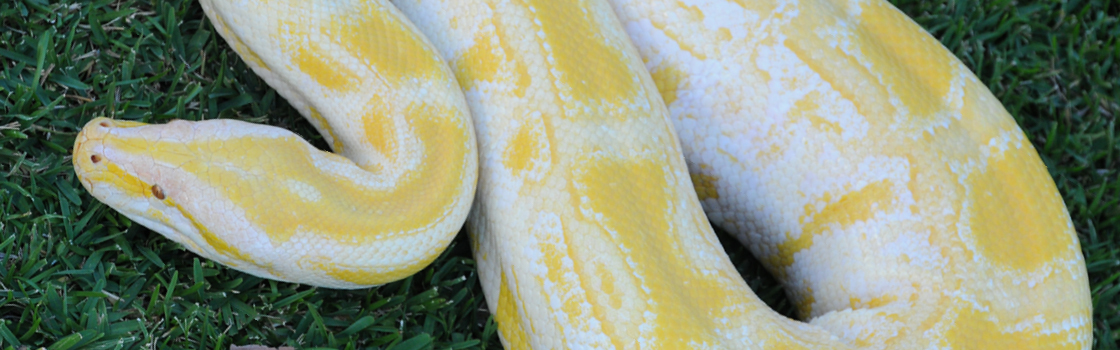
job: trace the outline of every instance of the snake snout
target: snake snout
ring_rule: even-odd
[[[73,157],[72,161],[76,173],[83,184],[87,189],[91,189],[91,184],[89,181],[89,176],[91,172],[96,171],[96,167],[103,164],[105,157],[101,151],[103,147],[102,141],[112,126],[111,119],[100,117],[92,120],[85,125],[76,137],[73,151],[72,152]]]
[[[72,162],[76,173],[83,186],[93,194],[98,195],[94,190],[96,183],[103,183],[100,178],[110,175],[112,168],[120,159],[114,160],[108,146],[110,140],[116,137],[117,129],[147,125],[143,123],[128,121],[120,121],[102,117],[98,117],[87,122],[76,137],[74,147],[72,151]]]
[[[147,125],[148,124],[138,122],[115,120],[103,117],[100,117],[89,120],[76,137],[73,153],[76,168],[99,163],[104,159],[103,148],[103,141],[110,136],[114,129],[125,128]]]

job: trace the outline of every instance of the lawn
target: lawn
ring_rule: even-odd
[[[159,123],[174,119],[235,118],[293,129],[325,150],[325,145],[308,123],[252,73],[215,33],[196,1],[103,0],[88,2],[33,0],[4,0],[0,2],[0,349],[47,348],[51,349],[224,348],[245,344],[320,346],[336,348],[500,348],[494,324],[483,298],[464,232],[432,266],[407,279],[378,288],[350,291],[319,289],[251,277],[200,258],[116,213],[89,196],[75,178],[69,158],[75,135],[84,122],[99,116]],[[1094,349],[1117,349],[1120,332],[1120,146],[1116,124],[1120,106],[1120,19],[1120,1],[893,0],[896,5],[932,33],[977,73],[1017,120],[1044,159],[1071,212],[1087,261],[1094,306]],[[757,293],[785,314],[793,314],[781,291],[742,248],[722,236],[730,254]]]

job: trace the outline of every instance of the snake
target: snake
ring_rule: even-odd
[[[889,2],[871,0],[199,0],[212,26],[243,61],[318,130],[331,153],[282,128],[226,119],[151,124],[100,117],[88,121],[74,141],[74,171],[92,197],[197,254],[240,271],[270,279],[340,289],[365,288],[399,280],[425,268],[462,229],[467,232],[486,301],[504,348],[526,349],[1088,349],[1092,342],[1091,298],[1080,243],[1064,202],[1036,149],[1001,103],[954,54]],[[721,228],[743,244],[782,285],[797,314],[796,320],[772,310],[750,289],[723,248],[713,227]]]

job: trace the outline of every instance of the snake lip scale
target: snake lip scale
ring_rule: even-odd
[[[339,289],[366,288],[405,278],[430,264],[465,226],[487,302],[505,348],[681,349],[1088,349],[1093,337],[1087,269],[1068,212],[1038,153],[994,95],[950,51],[884,0],[199,0],[210,22],[232,50],[321,133],[333,152],[321,151],[285,129],[232,120],[178,121],[158,125],[96,117],[80,131],[73,149],[75,173],[94,198],[205,258],[265,278]],[[748,287],[714,236],[713,224],[733,234],[783,284],[800,320],[789,319],[768,308]]]

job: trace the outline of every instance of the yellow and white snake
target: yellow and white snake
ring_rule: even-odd
[[[999,102],[957,58],[903,14],[883,0],[263,0],[199,0],[215,28],[252,69],[311,121],[337,154],[322,152],[287,130],[231,120],[147,124],[98,118],[87,123],[74,146],[74,166],[83,184],[98,200],[203,256],[256,276],[334,288],[360,288],[402,279],[431,263],[466,222],[488,306],[495,315],[503,345],[512,349],[1089,349],[1092,325],[1087,270],[1065,204],[1032,145]],[[782,317],[757,298],[737,272],[712,231],[712,223],[733,233],[783,283],[804,322]]]

